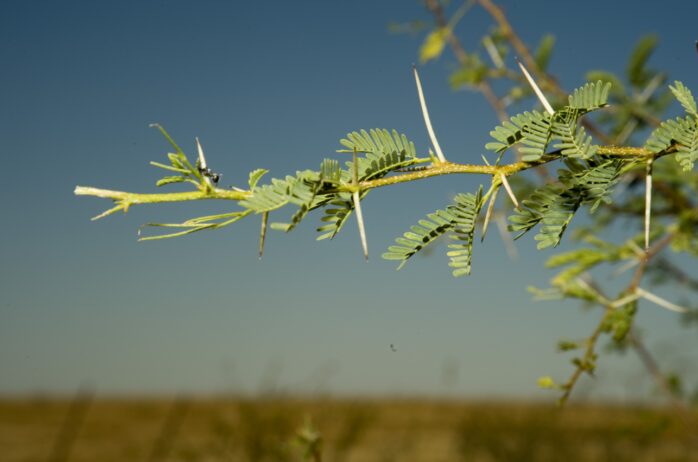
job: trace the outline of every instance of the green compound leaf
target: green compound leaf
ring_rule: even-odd
[[[205,230],[219,229],[230,225],[249,215],[252,211],[246,210],[200,217],[190,219],[182,223],[149,223],[145,226],[151,227],[164,228],[173,228],[182,230],[171,233],[151,236],[140,237],[138,241],[144,241],[166,239],[182,236]]]
[[[485,148],[501,154],[514,145],[520,143],[524,145],[520,150],[523,155],[521,160],[528,161],[535,161],[542,157],[550,140],[550,134],[551,130],[550,121],[550,117],[547,113],[543,113],[536,111],[522,113],[512,117],[510,121],[506,121],[501,125],[496,127],[490,134],[496,141],[487,143]]]
[[[687,116],[684,118],[678,118],[662,122],[660,126],[655,129],[645,144],[645,148],[653,152],[658,153],[664,151],[672,146],[676,145],[677,150],[676,159],[679,163],[684,171],[689,171],[693,169],[693,164],[698,158],[698,132],[696,119],[692,116]]]
[[[584,159],[588,159],[594,156],[598,150],[598,146],[592,144],[592,137],[586,134],[584,127],[578,126],[576,118],[572,118],[571,120],[558,122],[554,123],[552,127],[552,134],[561,141],[554,144],[553,147],[561,150],[561,155],[568,157],[575,157]]]
[[[568,97],[569,103],[569,108],[576,109],[585,112],[590,112],[607,106],[609,92],[611,87],[611,83],[599,81],[586,83],[585,85],[574,90],[572,94]]]
[[[496,140],[486,144],[485,148],[500,154],[517,144],[522,144],[520,150],[523,161],[531,162],[539,160],[545,153],[552,138],[561,140],[555,147],[562,150],[562,156],[589,158],[595,155],[597,148],[592,144],[591,137],[587,135],[583,128],[577,128],[579,119],[582,115],[607,106],[608,96],[611,86],[608,82],[597,81],[588,83],[574,91],[569,97],[569,105],[557,111],[553,116],[535,111],[525,112],[512,117],[510,121],[506,121],[489,133]]]
[[[321,220],[325,224],[317,228],[317,232],[323,233],[316,238],[316,240],[333,239],[341,230],[354,209],[354,205],[351,193],[340,193],[333,198],[324,209],[324,214]],[[361,192],[360,199],[364,198],[367,192]]]
[[[540,223],[539,233],[534,237],[538,242],[538,249],[557,246],[574,215],[581,205],[590,205],[592,213],[600,203],[609,201],[611,189],[616,183],[620,175],[621,162],[613,160],[591,160],[583,162],[568,158],[565,163],[568,168],[558,171],[559,183],[548,184],[536,189],[530,196],[522,201],[522,207],[509,217],[509,231],[520,231],[515,240]]]
[[[365,156],[357,158],[358,176],[359,181],[367,181],[381,178],[394,171],[409,167],[415,164],[417,160],[414,144],[403,134],[385,129],[358,130],[347,134],[346,138],[340,140],[340,144],[348,148],[337,152],[362,152]],[[321,220],[324,224],[316,229],[320,234],[316,240],[332,239],[339,233],[354,210],[354,204],[350,193],[340,193],[334,195],[327,203]],[[345,162],[346,170],[339,169],[339,163],[335,164],[325,160],[321,169],[326,180],[330,182],[351,183],[354,166],[353,161]],[[360,201],[367,195],[369,191],[360,192]]]
[[[418,225],[413,226],[400,237],[396,238],[396,245],[390,246],[387,252],[383,254],[383,259],[400,261],[399,269],[405,265],[408,259],[440,237],[446,235],[459,242],[448,245],[450,250],[447,254],[450,258],[449,266],[453,268],[452,274],[456,277],[470,274],[473,239],[476,220],[482,204],[482,185],[476,194],[458,194],[454,199],[454,203],[450,205],[444,210],[438,210],[427,215],[427,219],[419,220]]]
[[[676,98],[684,108],[687,113],[694,116],[694,117],[698,117],[698,111],[695,100],[690,90],[684,86],[682,82],[678,81],[675,81],[673,86],[670,85],[669,88]]]
[[[449,207],[449,209],[457,219],[454,227],[454,231],[450,238],[460,242],[447,245],[450,250],[447,254],[450,259],[449,266],[454,268],[452,272],[454,277],[458,277],[470,274],[473,242],[476,221],[482,205],[482,185],[476,195],[470,194],[458,194],[454,199],[455,205]]]

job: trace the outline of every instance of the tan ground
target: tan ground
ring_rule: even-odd
[[[0,462],[61,461],[286,461],[303,460],[303,452],[310,445],[299,442],[298,434],[303,428],[316,430],[322,437],[321,460],[346,462],[401,461],[698,461],[698,411],[679,413],[672,410],[591,406],[570,406],[561,410],[550,404],[500,403],[480,403],[428,400],[349,400],[272,398],[252,400],[230,398],[161,400],[155,399],[98,399],[71,402],[36,398],[21,400],[0,400]]]

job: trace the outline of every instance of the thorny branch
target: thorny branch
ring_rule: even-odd
[[[527,46],[515,31],[501,7],[496,4],[491,0],[476,0],[491,16],[499,26],[499,30],[517,52],[521,59],[547,89],[552,90],[557,96],[565,96],[566,92],[561,88],[556,79],[540,69]],[[666,377],[661,374],[649,352],[637,335],[633,335],[630,343],[642,361],[648,371],[659,385],[675,401],[675,396],[671,393]],[[496,95],[487,79],[483,79],[478,87],[494,110],[501,122],[509,118],[504,103]],[[453,53],[461,65],[465,65],[469,55],[455,34],[448,33],[448,40]],[[443,28],[448,24],[441,3],[437,0],[427,0],[426,5],[432,14],[438,27]],[[581,124],[606,144],[612,139],[593,123],[585,119]],[[583,371],[582,367],[577,369],[565,386],[566,391],[561,401],[566,401],[572,388]],[[636,275],[637,281],[630,285],[636,288],[646,269],[650,255],[649,251],[646,257],[638,268]],[[589,339],[590,345],[587,355],[593,355],[593,349],[606,317],[605,315],[598,328]],[[656,82],[653,80],[641,97],[643,103],[656,88]],[[657,181],[656,188],[670,194],[675,198],[679,195],[672,189]],[[648,114],[642,114],[643,118],[653,125],[659,125],[659,120]],[[547,171],[544,167],[536,169],[545,179]]]

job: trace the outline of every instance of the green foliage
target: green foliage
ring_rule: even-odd
[[[208,186],[197,166],[196,168],[188,159],[186,155],[160,124],[152,124],[151,127],[157,128],[175,150],[175,153],[168,153],[169,165],[156,162],[150,162],[150,164],[168,171],[175,172],[179,174],[175,176],[166,176],[155,182],[158,187],[176,183],[188,182],[193,184],[200,188],[207,188]]]
[[[606,106],[611,84],[598,81],[594,83],[588,83],[574,91],[569,97],[569,105],[557,111],[552,115],[535,111],[518,114],[489,133],[496,140],[486,144],[485,148],[494,151],[500,155],[513,146],[518,144],[522,145],[519,150],[522,155],[522,161],[533,162],[540,160],[546,153],[547,148],[552,139],[561,141],[553,146],[560,149],[563,156],[576,157],[587,159],[595,155],[596,147],[591,144],[591,137],[587,135],[583,128],[578,128],[578,121],[581,116]]]
[[[181,230],[176,232],[152,236],[139,237],[139,241],[144,241],[164,239],[168,238],[179,237],[200,231],[218,229],[228,226],[240,220],[250,214],[250,211],[239,211],[194,218],[187,220],[182,223],[149,223],[144,226],[159,228],[172,228]]]
[[[637,309],[637,300],[634,300],[620,307],[614,308],[606,318],[602,328],[604,332],[610,333],[614,342],[621,343],[626,339],[632,325]]]
[[[645,148],[653,152],[659,153],[667,150],[673,147],[677,149],[676,159],[682,167],[684,171],[692,170],[693,164],[698,157],[698,130],[696,124],[696,118],[687,115],[686,117],[662,122],[660,126],[655,130],[645,144]]]
[[[547,114],[536,111],[522,113],[512,117],[510,122],[505,121],[502,125],[496,127],[490,134],[496,141],[492,142],[486,144],[485,148],[501,154],[516,144],[520,143],[525,146],[520,149],[523,155],[522,160],[531,162],[540,159],[543,155],[550,140],[550,119]]]
[[[625,75],[619,76],[607,71],[596,70],[588,72],[586,76],[587,80],[600,80],[611,83],[612,87],[609,93],[609,103],[613,107],[613,111],[602,113],[596,117],[596,122],[608,135],[610,144],[623,144],[633,137],[641,133],[644,128],[654,128],[659,122],[655,116],[664,112],[672,101],[671,93],[662,86],[666,78],[664,73],[648,68],[647,64],[657,43],[657,38],[653,34],[641,38],[635,48],[626,67]]]
[[[341,150],[337,152],[362,152],[366,156],[357,158],[358,181],[366,181],[381,178],[393,171],[399,170],[412,166],[417,162],[416,151],[413,143],[395,130],[390,131],[383,129],[373,129],[368,132],[364,130],[349,133],[340,142],[348,150]],[[321,233],[317,239],[322,240],[335,237],[341,230],[354,209],[354,204],[350,193],[336,193],[328,201],[321,220],[324,224],[316,230]],[[341,170],[338,163],[331,166],[332,173],[325,176],[334,183],[352,183],[353,160],[346,164],[346,170]],[[365,197],[368,191],[362,191],[360,195],[361,200]],[[326,164],[328,169],[330,164]]]
[[[592,157],[596,154],[598,147],[593,145],[591,136],[587,135],[584,128],[577,126],[577,122],[575,117],[569,117],[568,120],[559,121],[554,123],[552,129],[552,134],[561,141],[554,144],[553,147],[561,150],[560,154],[569,157],[578,157],[584,159],[588,159]]]
[[[673,250],[698,257],[698,210],[693,199],[698,183],[689,181],[678,170],[691,171],[698,158],[698,107],[690,90],[677,80],[668,90],[661,89],[666,76],[646,66],[658,40],[653,35],[641,39],[631,55],[623,78],[603,70],[588,73],[589,81],[565,98],[554,77],[544,74],[553,51],[554,37],[544,35],[535,53],[533,74],[558,109],[547,112],[530,111],[514,115],[490,132],[493,140],[484,147],[498,155],[494,163],[478,166],[439,161],[430,153],[429,158],[418,159],[413,143],[395,130],[375,129],[348,133],[339,152],[353,154],[351,161],[325,159],[318,170],[304,170],[260,184],[267,170],[260,168],[249,173],[248,189],[221,190],[215,187],[197,161],[194,165],[163,128],[156,125],[174,149],[167,164],[151,163],[169,172],[156,186],[187,182],[196,186],[198,192],[187,199],[233,199],[242,210],[191,219],[177,224],[148,224],[155,227],[176,229],[173,233],[142,238],[146,240],[179,236],[207,229],[219,229],[252,214],[262,214],[261,250],[269,214],[287,206],[293,210],[288,221],[271,223],[271,228],[288,232],[297,227],[312,210],[322,209],[318,240],[335,237],[361,202],[374,187],[450,173],[483,173],[491,175],[492,186],[483,198],[481,186],[476,194],[457,194],[451,204],[426,216],[397,239],[382,257],[399,262],[398,270],[414,255],[443,236],[451,239],[447,252],[454,277],[470,274],[475,229],[483,203],[490,201],[483,225],[482,239],[494,209],[498,188],[503,185],[517,206],[509,218],[509,230],[518,233],[515,239],[537,227],[537,248],[558,247],[577,211],[586,206],[591,213],[611,201],[613,188],[623,176],[623,192],[614,196],[614,207],[592,216],[589,228],[599,235],[620,215],[644,224],[647,234],[616,245],[587,232],[583,239],[589,245],[553,256],[546,265],[558,269],[549,289],[529,289],[539,298],[573,298],[604,307],[604,314],[595,332],[585,340],[560,342],[561,351],[582,350],[572,361],[577,369],[568,382],[559,385],[549,377],[541,377],[539,386],[563,391],[563,402],[581,374],[595,371],[597,357],[594,347],[600,335],[609,335],[617,346],[628,346],[639,296],[665,307],[681,308],[638,287],[644,272],[650,271],[641,259],[653,257],[651,244],[661,233]],[[533,94],[507,67],[506,58],[510,52],[514,32],[500,27],[481,41],[494,66],[485,62],[477,51],[457,50],[458,64],[449,79],[453,87],[468,86],[483,92],[502,118],[511,104]],[[590,274],[601,265],[622,263],[640,268],[617,300],[607,299]],[[421,63],[437,59],[454,39],[454,26],[473,2],[465,2],[448,25],[432,30],[419,50]],[[122,210],[151,196],[86,188],[90,194],[113,198],[117,205],[99,217]],[[517,188],[517,173],[535,167],[545,180],[539,187]],[[658,117],[671,101],[671,93],[685,110],[686,116],[662,122]],[[642,149],[621,145],[650,126],[654,130]],[[655,264],[658,274],[691,281],[690,277],[671,267]],[[505,152],[516,148],[517,162],[500,166]],[[501,87],[491,85],[497,79],[512,80],[504,96],[498,96]],[[320,440],[310,430],[304,443],[309,448]],[[565,165],[553,175],[546,169],[557,160]],[[641,190],[642,183],[655,187],[655,198]],[[676,159],[669,169],[659,160],[667,155]],[[402,179],[377,181],[393,173],[404,174]],[[589,113],[607,107],[611,103],[614,109],[584,118]],[[439,9],[444,6],[437,2],[427,7]],[[592,134],[605,144],[595,145]],[[530,66],[530,52],[523,60]],[[510,191],[509,177],[517,192]],[[308,449],[308,458],[317,451]]]
[[[592,212],[600,203],[609,201],[610,190],[617,181],[621,165],[620,161],[610,160],[591,160],[582,162],[571,159],[567,159],[565,163],[568,168],[558,171],[559,183],[551,183],[538,188],[526,199],[522,201],[522,207],[509,217],[511,231],[520,231],[517,239],[537,225],[541,225],[539,231],[535,238],[538,242],[537,248],[541,249],[558,245],[573,216],[581,205],[589,204]]]
[[[575,89],[569,97],[569,108],[574,109],[583,113],[593,111],[607,106],[609,92],[611,87],[611,83],[599,80],[595,82],[589,82],[579,88]]]
[[[695,117],[698,117],[698,114],[695,100],[690,90],[684,86],[682,82],[678,81],[674,81],[674,86],[669,86],[672,93],[684,108],[687,113]]]
[[[352,199],[351,194],[345,193],[340,193],[328,203],[328,206],[324,210],[324,214],[320,221],[327,224],[317,227],[317,231],[321,233],[316,240],[322,240],[335,237],[339,233],[354,209],[354,205]],[[366,193],[362,193],[360,197],[363,199]]]
[[[695,101],[690,90],[685,87],[680,81],[675,81],[674,86],[669,86],[672,92],[688,114],[687,117],[664,121],[652,134],[645,144],[646,148],[654,152],[661,152],[673,148],[677,149],[676,158],[684,171],[692,171],[694,162],[698,159],[698,114]]]
[[[452,272],[455,277],[470,274],[473,239],[476,220],[482,204],[482,186],[476,195],[470,194],[458,194],[454,199],[454,203],[450,205],[444,210],[438,210],[427,215],[428,219],[422,219],[401,237],[396,238],[397,245],[390,246],[387,252],[383,254],[383,259],[400,261],[399,269],[405,265],[408,259],[441,236],[447,235],[452,239],[460,242],[448,246],[450,250],[447,254],[450,258],[449,266],[454,268]]]
[[[470,54],[460,63],[460,67],[449,76],[449,83],[454,90],[464,86],[475,87],[483,81],[487,76],[489,68],[483,61],[481,57],[477,54]]]

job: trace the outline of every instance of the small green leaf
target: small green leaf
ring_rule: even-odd
[[[173,139],[167,132],[160,124],[155,123],[150,125],[150,127],[157,128],[178,153],[183,155],[184,153],[182,150],[176,143]]]
[[[187,169],[179,168],[171,166],[166,165],[161,163],[150,161],[150,165],[170,171],[176,172],[179,173],[188,174],[189,172]]]
[[[423,64],[431,60],[438,58],[442,53],[451,30],[447,27],[442,27],[434,30],[428,34],[419,50],[420,62]]]
[[[557,389],[561,387],[549,376],[543,376],[539,378],[538,377],[537,383],[538,387],[544,389]]]
[[[179,183],[187,181],[187,178],[183,176],[169,176],[161,179],[156,182],[156,186],[160,187],[168,184]]]
[[[259,180],[267,173],[268,173],[268,170],[260,168],[261,169],[256,169],[249,173],[249,178],[248,182],[250,189],[254,189]]]

